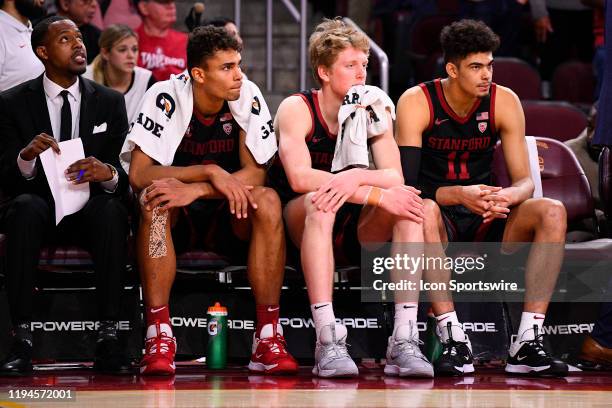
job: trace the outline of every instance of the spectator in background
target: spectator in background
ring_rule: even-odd
[[[152,71],[155,80],[160,81],[169,79],[171,74],[178,74],[187,68],[186,59],[187,34],[172,29],[172,25],[176,22],[176,5],[174,0],[140,0],[137,4],[138,10],[142,17],[143,24],[137,29],[139,44],[140,54],[138,65]]]
[[[101,32],[99,28],[91,24],[93,18],[96,13],[97,7],[96,0],[55,0],[58,15],[67,17],[73,21],[79,29],[83,37],[83,42],[87,51],[87,63],[91,63],[98,54],[99,50],[98,43]]]
[[[149,70],[136,66],[138,55],[138,37],[132,29],[125,25],[111,25],[102,32],[99,43],[101,53],[96,57],[83,76],[100,84],[111,88],[124,95],[127,112],[128,121],[133,123],[134,117],[140,107],[142,99],[147,89],[155,82]]]
[[[243,41],[241,37],[237,26],[234,20],[230,18],[226,17],[217,17],[212,19],[205,21],[203,25],[211,25],[217,27],[225,28],[225,29],[229,34],[237,39],[241,47],[243,46]]]
[[[519,42],[521,18],[523,7],[527,2],[527,0],[460,0],[459,18],[463,19],[466,18],[483,21],[487,25],[492,28],[495,33],[499,35],[501,41],[500,46],[495,55],[519,57]]]
[[[595,126],[597,119],[598,105],[596,102],[590,109],[587,126],[578,137],[564,142],[574,153],[583,169],[591,187],[592,196],[595,202],[596,208],[602,209],[602,205],[599,194],[599,178],[598,161],[601,148],[592,144],[593,137],[595,132]]]
[[[592,62],[594,73],[596,80],[596,86],[594,94],[594,99],[598,101],[601,88],[605,59],[605,53],[604,46],[605,38],[604,34],[605,18],[604,12],[605,6],[605,0],[581,0],[583,4],[593,8],[593,20],[594,52],[593,62]]]
[[[534,25],[536,40],[542,44],[540,72],[543,80],[550,80],[555,68],[561,63],[571,59],[576,59],[586,62],[591,62],[593,54],[592,10],[579,0],[529,0]]]
[[[136,8],[134,1],[130,0],[99,0],[99,2],[103,18],[104,28],[114,24],[123,24],[135,30],[142,24],[142,20]]]
[[[121,284],[127,256],[128,216],[121,198],[128,188],[127,175],[119,164],[119,153],[128,129],[126,112],[122,96],[112,90],[80,77],[86,71],[86,51],[76,24],[66,17],[52,16],[38,23],[32,33],[32,46],[45,68],[44,74],[0,94],[0,189],[10,200],[0,207],[0,228],[7,233],[6,271],[7,292],[13,328],[13,345],[9,354],[0,364],[0,374],[21,374],[31,372],[33,301],[35,274],[41,249],[45,242],[81,244],[91,253],[94,265],[99,324],[94,367],[98,371],[124,372],[131,368],[119,344],[117,326],[120,315]],[[82,209],[63,218],[56,227],[54,201],[39,156],[49,148],[60,154],[61,141],[81,139],[85,158],[76,161],[65,169],[66,180],[72,184],[88,184],[89,199]]]
[[[30,40],[32,31],[32,24],[30,20],[38,18],[44,15],[43,0],[0,0],[0,92],[8,89],[21,83],[34,78],[41,74],[44,70],[42,63],[36,57],[32,49]]]
[[[189,31],[193,31],[194,28],[205,25],[204,13],[205,9],[205,4],[202,2],[196,2],[192,7],[189,12],[184,22]]]

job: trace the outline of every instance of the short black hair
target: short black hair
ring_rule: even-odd
[[[468,19],[463,19],[444,27],[440,35],[440,39],[445,63],[450,62],[457,64],[470,54],[484,52],[495,52],[498,48],[500,44],[500,38],[484,22]]]
[[[200,65],[207,59],[213,55],[217,50],[234,50],[240,52],[242,48],[240,44],[235,37],[231,35],[223,28],[208,25],[197,27],[189,34],[189,38],[187,46],[187,65],[189,70]]]
[[[58,21],[66,20],[70,20],[68,17],[56,15],[49,17],[45,18],[36,24],[33,29],[31,36],[31,45],[34,52],[36,53],[37,47],[44,45],[49,28],[50,25]]]
[[[205,20],[202,25],[211,25],[215,27],[219,27],[224,28],[226,24],[231,23],[235,25],[236,25],[235,21],[228,17],[220,16],[207,20]]]

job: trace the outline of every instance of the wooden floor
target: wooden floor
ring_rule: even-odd
[[[378,407],[550,407],[612,407],[612,373],[599,373],[579,372],[562,379],[544,379],[508,377],[498,368],[479,368],[475,375],[461,378],[443,378],[412,380],[386,377],[379,366],[361,367],[360,377],[355,379],[324,380],[312,377],[309,367],[303,367],[296,377],[276,377],[249,375],[246,369],[238,367],[218,372],[191,366],[181,366],[173,378],[146,378],[135,375],[121,376],[99,375],[87,368],[40,371],[31,376],[15,378],[0,377],[0,407],[46,406],[59,407],[102,407],[106,408],[141,407],[292,407]],[[36,402],[10,399],[10,390],[43,389],[71,389],[76,397],[75,401]]]

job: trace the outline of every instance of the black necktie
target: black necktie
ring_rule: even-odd
[[[69,91],[63,90],[60,94],[63,99],[63,104],[61,110],[61,117],[60,138],[60,142],[71,140],[72,136],[72,117],[70,105],[68,98]]]

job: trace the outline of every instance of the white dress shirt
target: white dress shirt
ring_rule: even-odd
[[[79,79],[72,85],[66,89],[55,83],[48,78],[45,73],[43,76],[43,86],[52,130],[54,138],[59,142],[60,140],[61,118],[61,111],[63,104],[62,91],[68,91],[67,97],[70,104],[72,121],[71,128],[72,132],[71,139],[79,138],[79,132],[81,95]],[[18,166],[23,176],[27,179],[31,179],[35,176],[36,168],[35,168],[37,157],[30,161],[23,160],[18,153],[17,162]],[[115,176],[111,179],[100,183],[107,192],[114,192],[118,183],[118,176],[115,172]]]
[[[11,88],[21,83],[39,76],[44,71],[44,67],[41,62],[36,56],[32,49],[31,40],[32,26],[30,22],[26,25],[9,14],[0,9],[0,92]]]

